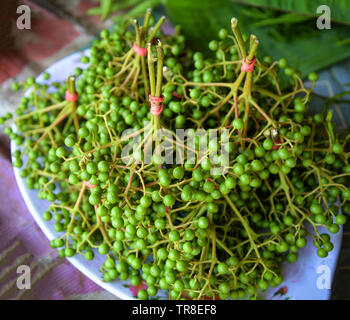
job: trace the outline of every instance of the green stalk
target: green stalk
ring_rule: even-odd
[[[157,45],[157,79],[155,91],[155,97],[161,97],[162,90],[163,72],[163,66],[164,54],[162,46],[162,43],[159,41]],[[157,116],[153,116],[154,118],[154,129],[156,133],[160,128],[160,117],[159,115]]]
[[[149,22],[152,14],[152,9],[148,8],[145,14],[143,27],[141,29],[141,34],[142,38],[147,35],[149,26]]]
[[[231,208],[237,216],[238,217],[247,233],[251,246],[251,247],[256,253],[258,258],[260,258],[260,254],[258,249],[254,240],[254,233],[250,227],[250,226],[246,219],[244,219],[237,208],[228,196],[229,195],[224,195],[225,198],[227,202]]]
[[[142,28],[140,30],[140,35],[141,41],[140,39],[140,44],[143,48],[145,45],[145,39],[148,33],[149,23],[151,17],[152,11],[151,9],[147,9],[144,19],[144,24]],[[144,82],[145,94],[145,99],[147,100],[149,93],[150,87],[149,89],[149,84],[147,76],[146,65],[146,57],[141,57],[141,64],[142,74]]]
[[[151,44],[149,42],[147,45],[148,55],[147,53],[148,67],[149,75],[150,87],[150,91],[152,96],[156,95],[155,94],[155,86],[156,88],[155,79],[154,60],[154,59],[151,48]]]
[[[72,112],[69,116],[69,118],[73,118],[75,127],[76,129],[76,131],[77,133],[80,127],[76,111],[76,101],[71,101],[71,108]],[[76,78],[75,76],[69,76],[67,79],[67,90],[68,90],[70,94],[76,94],[75,84]]]
[[[76,94],[75,83],[76,77],[74,76],[69,76],[67,79],[67,90],[72,94]],[[76,102],[74,101],[72,101],[71,104],[73,108],[73,110],[75,110],[76,104]]]
[[[159,20],[155,26],[152,30],[152,31],[147,39],[147,42],[151,42],[152,40],[155,36],[158,31],[163,23],[164,23],[165,19],[165,16],[162,16]]]
[[[231,27],[234,34],[236,38],[238,45],[240,53],[242,59],[246,57],[247,53],[246,50],[246,46],[243,40],[243,39],[238,23],[238,19],[236,18],[232,18],[231,21]]]
[[[247,133],[248,124],[250,109],[249,100],[251,97],[251,93],[253,78],[253,72],[247,72],[243,91],[243,95],[245,98],[245,109],[243,123],[244,121],[243,132],[242,137],[246,137]],[[251,35],[250,42],[250,50],[249,54],[247,58],[250,62],[255,57],[259,43],[258,39],[255,35]]]
[[[162,92],[163,71],[164,52],[162,47],[162,43],[159,41],[158,40],[157,49],[157,80],[156,91],[155,93],[157,97],[160,97]]]

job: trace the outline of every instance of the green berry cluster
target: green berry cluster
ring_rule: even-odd
[[[83,57],[82,62],[89,64],[85,70],[75,69],[76,78],[69,77],[67,83],[38,84],[31,77],[22,86],[24,90],[30,89],[30,93],[22,98],[14,118],[16,130],[4,129],[19,148],[13,153],[13,165],[21,169],[20,174],[30,189],[37,189],[39,198],[52,202],[42,218],[54,221],[54,228],[60,235],[50,243],[63,258],[81,254],[88,260],[94,259],[94,249],[107,258],[101,268],[104,281],[129,280],[131,285],[147,284],[147,290],[140,290],[137,297],[144,299],[156,295],[159,289],[168,290],[170,299],[226,299],[257,298],[260,291],[280,285],[283,280],[282,261],[297,262],[299,251],[311,238],[320,257],[326,257],[333,248],[329,235],[318,230],[324,226],[332,233],[337,233],[350,211],[350,190],[346,185],[346,179],[350,174],[348,136],[336,135],[330,112],[310,115],[308,109],[312,92],[306,89],[297,71],[289,67],[285,59],[275,62],[269,57],[257,60],[253,72],[241,71],[242,59],[254,60],[259,43],[254,34],[249,38],[241,34],[236,19],[232,19],[232,36],[225,28],[219,31],[218,40],[209,41],[209,49],[216,54],[208,56],[201,52],[192,52],[186,45],[186,40],[177,27],[173,36],[165,36],[159,31],[163,18],[152,26],[151,12],[147,11],[142,28],[134,21],[134,32],[126,25],[117,25],[112,32],[104,30],[90,48],[90,57]],[[184,153],[181,163],[163,163],[161,152],[153,154],[151,164],[145,161],[146,151],[164,142],[150,139],[146,127],[155,133],[162,127],[175,134],[175,129],[188,129],[184,145],[192,139],[194,147],[187,147],[196,155],[194,163],[190,161],[189,152]],[[160,115],[151,115],[148,95],[164,97],[164,112]],[[220,135],[225,128],[230,135],[218,139],[195,136],[198,129],[212,130]],[[127,164],[121,150],[137,136],[141,137]],[[139,56],[131,49],[135,41],[139,47],[148,47],[148,56]],[[66,89],[79,95],[78,101],[64,101]],[[292,84],[288,89],[281,86],[281,72],[288,76]],[[223,161],[220,145],[224,139],[228,162]],[[173,147],[183,144],[176,139],[169,139]],[[317,81],[317,74],[310,74],[309,81]],[[12,115],[7,115],[0,121],[8,123]],[[221,166],[226,169],[220,174],[214,171]],[[203,147],[207,150],[204,156],[198,157]]]

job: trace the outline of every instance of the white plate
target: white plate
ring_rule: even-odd
[[[325,300],[330,298],[330,288],[327,284],[331,283],[334,273],[336,267],[337,259],[341,245],[342,233],[342,228],[337,235],[330,234],[332,242],[334,243],[334,248],[327,258],[323,259],[318,257],[310,239],[307,246],[299,251],[299,259],[295,264],[284,264],[284,282],[278,288],[271,288],[266,291],[264,295],[266,299],[279,299],[308,300]],[[99,270],[105,259],[95,249],[95,258],[91,261],[86,261],[84,257],[79,255],[67,259],[79,270],[86,276],[103,288],[122,299],[134,299],[130,289],[126,287],[127,282],[118,280],[107,283],[102,281],[102,274]],[[59,235],[53,228],[53,222],[47,222],[43,220],[42,215],[48,208],[49,202],[45,200],[39,200],[37,197],[38,190],[30,190],[26,187],[25,180],[19,176],[19,169],[14,168],[15,176],[18,185],[23,198],[31,214],[49,240],[56,239]],[[51,81],[63,81],[73,72],[76,67],[84,68],[87,66],[80,62],[81,57],[88,54],[88,49],[75,53],[57,62],[46,70],[51,76]],[[41,74],[36,80],[41,83],[45,82]],[[11,146],[12,151],[16,149],[15,145],[12,141]],[[279,291],[286,294],[278,294]]]

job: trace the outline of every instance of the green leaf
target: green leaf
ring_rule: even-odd
[[[325,0],[321,1],[317,0],[241,0],[238,2],[244,3],[250,5],[258,5],[267,7],[272,8],[278,10],[283,10],[298,13],[306,14],[314,16],[318,16],[317,8],[322,5],[326,5],[330,8],[331,12],[331,19],[334,21],[350,24],[350,2],[347,0]]]
[[[278,24],[285,23],[297,23],[309,20],[310,18],[311,17],[301,15],[299,14],[291,13],[287,13],[273,18],[262,20],[253,24],[254,27],[260,27]]]
[[[115,12],[121,10],[127,9],[134,6],[139,4],[142,1],[140,0],[121,0],[113,4],[112,8],[112,12]]]
[[[89,9],[86,12],[87,15],[100,15],[102,14],[102,10],[101,7],[93,7]]]
[[[102,18],[103,21],[107,19],[111,12],[112,8],[112,7],[114,0],[102,0],[101,4]]]
[[[340,46],[349,45],[350,43],[350,38],[346,38],[348,39],[341,40],[337,42],[337,45]]]
[[[350,57],[349,47],[339,46],[338,42],[349,37],[349,26],[332,24],[332,30],[318,30],[314,24],[306,21],[297,23],[280,23],[268,26],[255,26],[255,24],[263,19],[256,19],[254,15],[248,15],[244,12],[260,10],[264,16],[269,15],[271,19],[277,14],[269,11],[243,5],[227,0],[203,0],[199,1],[187,0],[167,0],[167,13],[173,23],[181,25],[191,47],[197,50],[208,50],[208,42],[213,39],[217,39],[217,34],[221,27],[231,31],[230,23],[231,17],[237,17],[243,32],[247,34],[253,33],[257,35],[260,41],[258,56],[270,55],[276,60],[284,57],[289,61],[289,65],[301,71],[303,77],[311,72],[320,70]]]
[[[143,1],[135,6],[134,8],[129,11],[124,15],[120,16],[116,16],[114,19],[114,21],[118,21],[125,20],[129,18],[134,18],[139,17],[144,15],[145,11],[149,8],[153,8],[161,4],[162,4],[163,1],[161,0],[145,0],[147,1]]]

